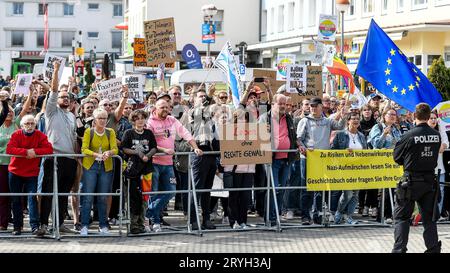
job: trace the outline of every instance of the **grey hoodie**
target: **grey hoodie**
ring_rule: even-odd
[[[76,120],[74,114],[68,111],[66,111],[57,106],[58,92],[54,92],[52,91],[49,96],[45,112],[45,116],[46,130],[49,141],[52,143],[54,152],[56,154],[75,154],[76,134]]]
[[[297,131],[297,140],[301,146],[306,148],[323,149],[330,149],[330,136],[332,130],[339,130],[343,128],[345,124],[345,119],[343,118],[339,121],[323,117],[315,118],[310,113],[310,115],[300,120],[298,124]]]

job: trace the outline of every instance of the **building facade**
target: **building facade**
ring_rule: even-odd
[[[85,58],[89,57],[90,50],[94,50],[99,59],[106,53],[120,53],[122,44],[122,31],[115,29],[115,25],[123,22],[123,4],[121,0],[114,1],[106,0],[51,0],[46,2],[48,9],[49,47],[49,53],[69,58],[72,53],[73,38],[75,38],[75,47],[80,42],[85,51]],[[14,62],[42,63],[44,56],[40,55],[44,45],[44,5],[42,0],[0,0],[0,74],[5,76],[11,74],[11,68]]]
[[[248,44],[255,43],[259,40],[260,32],[259,26],[260,6],[260,0],[216,0],[212,1],[202,0],[191,0],[187,1],[173,0],[125,0],[125,19],[128,23],[128,29],[124,34],[124,46],[127,50],[124,53],[124,57],[131,57],[132,53],[131,45],[136,37],[144,37],[143,22],[145,21],[173,17],[175,24],[175,30],[177,49],[179,55],[178,59],[182,62],[180,54],[185,44],[193,44],[198,50],[202,57],[206,55],[207,48],[207,44],[202,43],[202,25],[205,19],[202,14],[201,7],[207,4],[214,4],[218,10],[216,15],[213,16],[212,20],[216,26],[216,36],[215,43],[210,44],[210,51],[213,58],[218,54],[227,40],[234,46],[242,42]],[[257,63],[257,58],[252,58],[251,52],[247,54],[247,63]]]

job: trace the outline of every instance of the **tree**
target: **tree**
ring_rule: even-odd
[[[440,93],[441,93],[442,96],[444,101],[446,101],[450,99],[450,69],[447,68],[442,57],[438,58],[440,59],[435,59],[432,64],[429,70],[428,71],[428,77],[429,79]]]
[[[86,71],[86,75],[84,77],[86,85],[85,89],[88,94],[92,89],[92,83],[94,83],[95,79],[95,77],[92,72],[92,68],[90,62],[86,61],[85,64]]]

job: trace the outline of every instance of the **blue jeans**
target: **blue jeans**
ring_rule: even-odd
[[[444,185],[441,185],[440,183],[440,190],[441,198],[439,203],[438,204],[439,212],[442,213],[443,204],[444,200]],[[439,183],[444,182],[445,182],[445,173],[441,173],[438,179]]]
[[[24,177],[18,176],[12,173],[9,173],[9,185],[11,193],[37,193],[37,177]],[[23,214],[22,201],[21,203],[22,196],[14,196],[12,198],[13,221],[14,225],[14,229],[18,229],[23,227]],[[37,205],[37,201],[36,196],[28,196],[28,205],[29,209],[30,225],[33,230],[39,227],[39,215]]]
[[[310,220],[311,218],[311,210],[313,207],[313,214],[317,216],[322,210],[322,191],[308,191],[305,189],[301,189],[301,204],[302,218],[306,218]],[[306,186],[306,158],[300,158],[301,170],[301,186]]]
[[[341,214],[346,214],[351,217],[354,212],[358,202],[358,191],[356,190],[345,190],[342,195],[339,201],[338,208],[337,206],[337,211]]]
[[[272,163],[273,182],[275,187],[283,187],[285,186],[289,176],[290,166],[287,160],[275,159]],[[269,201],[270,206],[269,211],[270,211],[269,218],[270,221],[276,221],[276,214],[273,196],[273,192],[270,192],[270,203]],[[276,191],[278,210],[280,213],[282,209],[284,190],[278,189]]]
[[[112,189],[112,185],[113,171],[106,172],[104,168],[104,163],[102,162],[95,161],[90,169],[83,168],[83,173],[81,187],[81,193],[111,193]],[[94,195],[86,195],[80,197],[81,205],[81,222],[83,226],[88,226],[89,224],[91,208],[93,203]],[[97,205],[99,220],[99,228],[108,227],[107,210],[107,195],[97,196]]]
[[[331,200],[329,206],[331,212],[334,213],[337,211],[339,200],[341,196],[343,191],[341,190],[337,190],[339,191],[330,191],[331,196]]]
[[[173,169],[173,165],[163,165],[153,164],[155,170],[152,176],[152,191],[176,191],[176,180],[175,175]],[[164,208],[175,195],[175,193],[169,193],[165,194],[160,194],[150,195],[147,213],[147,217],[152,220],[153,224],[160,224],[160,214]]]
[[[284,207],[288,210],[295,210],[300,209],[300,189],[289,189],[285,191],[284,202]],[[298,161],[293,162],[290,167],[290,175],[289,180],[287,184],[289,186],[300,186],[301,180],[301,165],[300,160],[296,160]]]

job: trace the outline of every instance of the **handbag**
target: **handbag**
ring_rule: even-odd
[[[233,180],[234,174],[237,168],[237,165],[234,165],[233,168],[234,169],[230,172],[224,172],[223,177],[223,179],[224,189],[231,188],[233,188]]]

